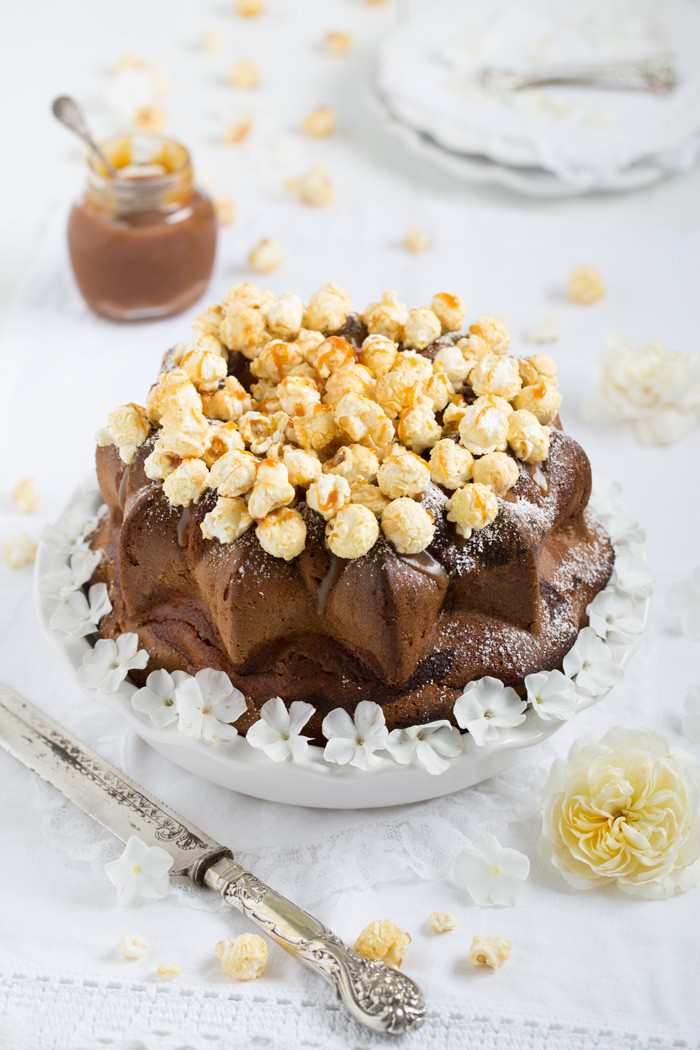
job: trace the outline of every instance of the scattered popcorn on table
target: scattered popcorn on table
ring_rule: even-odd
[[[317,164],[306,173],[286,182],[285,187],[295,198],[308,205],[321,207],[329,205],[334,200],[334,190],[327,174],[325,165]]]
[[[602,277],[595,267],[588,265],[581,265],[572,272],[568,284],[568,296],[574,302],[587,305],[598,301],[604,295],[605,287]]]
[[[433,240],[430,234],[414,225],[410,225],[407,230],[402,243],[402,247],[407,251],[413,253],[421,253],[431,248],[433,244]]]
[[[526,342],[533,344],[545,344],[555,342],[559,340],[558,319],[554,314],[546,317],[525,332],[523,337]]]
[[[305,117],[302,123],[302,130],[307,134],[313,137],[327,137],[334,131],[335,125],[335,117],[333,111],[326,106],[320,106]]]
[[[269,272],[279,268],[282,264],[284,260],[284,253],[280,244],[273,240],[266,238],[259,242],[251,251],[248,257],[249,264],[254,271],[262,273]]]
[[[428,917],[427,924],[428,928],[434,932],[439,933],[448,932],[454,929],[457,925],[457,918],[452,914],[448,912],[441,912],[435,911]]]
[[[221,50],[224,42],[222,34],[217,29],[203,34],[198,43],[198,49],[203,52],[208,53],[213,53]]]
[[[499,936],[486,937],[474,936],[469,955],[471,962],[477,966],[490,966],[495,972],[511,955],[511,942]]]
[[[238,145],[247,139],[252,129],[252,121],[248,121],[232,122],[228,124],[221,141],[225,145]]]
[[[389,920],[377,921],[369,924],[360,934],[355,944],[354,948],[357,953],[365,958],[377,960],[396,968],[400,966],[404,955],[411,942],[410,936]]]
[[[329,31],[325,38],[325,50],[329,53],[335,55],[343,55],[347,53],[352,49],[353,43],[352,35],[343,31]]]
[[[39,510],[43,502],[43,495],[38,492],[35,487],[33,478],[30,476],[21,476],[12,491],[11,496],[17,510],[21,513],[33,513]]]
[[[229,82],[233,87],[245,89],[251,89],[257,87],[259,83],[259,73],[257,68],[254,63],[248,60],[240,59],[234,66],[230,75]]]
[[[162,963],[157,966],[156,973],[156,977],[159,979],[167,979],[178,976],[180,975],[182,971],[180,965],[169,963]]]
[[[166,112],[162,106],[154,104],[140,107],[136,110],[133,120],[133,124],[136,129],[143,131],[160,131],[165,125],[167,120],[167,116]]]
[[[233,939],[224,939],[216,944],[216,953],[227,976],[238,981],[246,981],[260,978],[263,974],[267,963],[268,953],[267,944],[263,938],[255,934],[244,934]]]
[[[125,959],[130,960],[141,958],[148,950],[149,946],[145,939],[139,935],[131,935],[124,936],[115,946],[115,951]]]
[[[263,0],[236,0],[236,10],[239,15],[245,17],[256,17],[262,14],[264,10],[264,5]]]
[[[220,226],[230,225],[234,221],[236,213],[236,205],[232,198],[225,196],[219,196],[214,198],[214,206],[218,222]]]
[[[10,537],[3,542],[3,557],[7,566],[11,568],[20,568],[32,563],[35,559],[37,550],[37,546],[25,531],[20,534]]]

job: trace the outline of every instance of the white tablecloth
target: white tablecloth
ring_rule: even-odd
[[[562,338],[551,350],[560,364],[564,424],[586,447],[595,468],[620,481],[629,514],[645,526],[657,593],[645,641],[612,695],[498,778],[443,800],[365,814],[301,810],[233,795],[182,772],[149,750],[110,713],[82,695],[59,657],[38,632],[31,596],[31,571],[1,568],[0,659],[4,679],[213,835],[232,846],[239,859],[351,940],[373,918],[391,918],[414,937],[403,966],[425,990],[429,1014],[424,1029],[402,1041],[407,1048],[498,1047],[557,1050],[698,1046],[700,958],[696,933],[700,891],[661,903],[634,900],[612,891],[574,894],[537,857],[539,795],[550,761],[583,732],[622,723],[658,729],[681,745],[680,716],[684,692],[697,675],[697,645],[680,638],[662,602],[669,583],[687,576],[699,559],[696,436],[671,449],[641,449],[626,430],[607,431],[583,424],[578,414],[607,331],[618,329],[641,341],[658,335],[673,349],[696,350],[696,287],[700,250],[693,231],[579,219],[566,213],[523,215],[465,201],[459,208],[427,197],[410,217],[403,206],[337,207],[327,214],[290,203],[251,199],[237,225],[224,233],[210,298],[218,298],[230,282],[251,277],[244,261],[248,246],[270,230],[284,241],[288,261],[264,282],[278,292],[291,287],[305,296],[330,277],[344,284],[361,307],[389,285],[416,305],[442,289],[463,293],[471,313],[499,312],[514,332],[514,352],[528,352],[521,334],[548,313],[558,313]],[[324,985],[273,946],[264,979],[245,985],[228,983],[213,952],[215,943],[248,927],[201,892],[176,889],[167,899],[132,912],[119,909],[101,866],[120,846],[1,750],[3,863],[0,867],[0,1045],[17,1048],[178,1050],[182,1047],[377,1047],[385,1043],[347,1019]],[[54,520],[66,498],[91,465],[93,432],[117,403],[142,398],[165,348],[184,333],[188,316],[139,326],[115,326],[89,314],[67,273],[62,211],[49,221],[2,337],[0,536]],[[530,855],[533,868],[521,901],[514,909],[478,909],[450,882],[454,854],[484,830]],[[569,270],[583,259],[599,264],[608,282],[607,296],[593,308],[568,304],[563,293]],[[513,942],[513,957],[498,973],[476,971],[465,959],[474,933],[503,935]],[[11,507],[9,488],[20,474],[30,473],[47,499],[39,516],[23,518]],[[412,257],[396,246],[409,219],[433,232],[435,250]],[[130,931],[145,936],[152,950],[138,962],[123,962],[112,947]],[[425,920],[433,909],[450,909],[460,918],[456,931],[439,937],[426,931]],[[183,976],[167,984],[154,979],[158,962],[178,962]]]

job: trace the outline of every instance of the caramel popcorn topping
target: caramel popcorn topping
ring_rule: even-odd
[[[378,920],[369,924],[360,934],[355,944],[355,951],[363,957],[380,961],[396,968],[400,966],[404,955],[411,941],[410,936],[389,920]]]
[[[95,438],[100,446],[113,446],[125,465],[141,456],[146,477],[160,484],[172,507],[194,507],[209,493],[206,513],[197,518],[204,539],[209,543],[232,544],[250,530],[270,556],[290,561],[305,549],[309,521],[321,518],[328,550],[349,561],[368,555],[377,544],[388,544],[400,555],[415,555],[432,545],[438,519],[463,542],[495,520],[503,500],[520,479],[520,462],[535,466],[548,456],[550,432],[560,405],[556,365],[548,356],[509,357],[510,334],[501,320],[483,315],[462,332],[467,307],[459,296],[441,291],[425,306],[410,309],[390,290],[357,312],[345,288],[328,282],[305,302],[292,292],[277,296],[246,281],[231,287],[220,304],[210,304],[194,321],[192,335],[172,352],[173,367],[159,375],[143,406],[130,403],[115,409]],[[278,257],[274,242],[262,241],[251,255],[251,265],[270,270]],[[445,495],[435,503],[436,487]]]
[[[572,272],[568,284],[568,296],[574,302],[581,304],[589,305],[599,300],[605,292],[605,287],[602,277],[595,267],[588,265],[581,265]]]
[[[265,969],[268,955],[267,945],[263,938],[255,934],[242,934],[233,940],[227,939],[217,942],[215,950],[224,971],[228,977],[240,981],[252,980],[261,977]]]
[[[495,971],[510,957],[512,944],[507,940],[499,936],[486,937],[474,936],[470,950],[469,958],[476,966],[488,966]]]

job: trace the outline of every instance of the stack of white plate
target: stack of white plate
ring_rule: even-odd
[[[547,197],[571,196],[596,190],[626,190],[653,183],[669,173],[690,169],[700,155],[700,2],[692,0],[578,0],[575,5],[556,0],[410,0],[398,27],[382,46],[373,91],[374,102],[389,127],[413,149],[465,181],[499,183],[529,195]],[[666,95],[640,91],[557,85],[510,92],[481,88],[478,73],[485,67],[521,72],[536,72],[552,65],[638,60],[667,54],[677,77],[677,86]]]

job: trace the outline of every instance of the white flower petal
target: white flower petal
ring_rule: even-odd
[[[105,871],[109,880],[117,889],[118,903],[122,906],[135,906],[149,900],[159,899],[167,894],[169,887],[169,872],[173,864],[173,859],[167,852],[159,847],[150,847],[136,836],[131,835],[121,856],[116,860],[105,865]]]
[[[473,849],[464,851],[458,855],[455,865],[455,879],[458,885],[467,890],[474,902],[480,906],[501,905],[514,905],[520,897],[524,883],[528,876],[530,867],[529,859],[523,854],[509,848],[503,848],[495,836],[486,834],[476,841]]]

